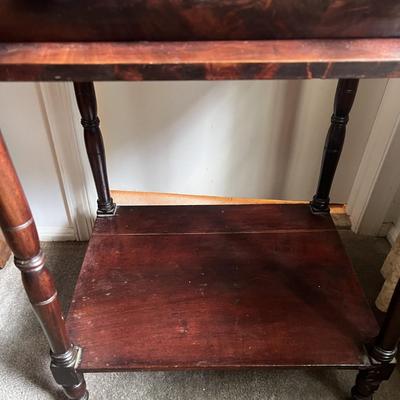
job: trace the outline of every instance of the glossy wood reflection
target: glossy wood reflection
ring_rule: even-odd
[[[336,170],[344,143],[346,130],[346,126],[349,120],[349,116],[357,91],[359,81],[355,79],[340,79],[337,86],[334,104],[334,110],[331,119],[331,123],[327,135],[325,143],[319,180],[317,190],[311,203],[312,212],[329,212],[330,192]]]
[[[37,230],[29,206],[0,131],[0,225],[8,244],[13,252],[15,264],[21,272],[22,281],[28,298],[46,336],[50,347],[52,360],[51,365],[52,372],[61,370],[61,374],[54,375],[56,382],[60,384],[68,397],[73,400],[88,400],[88,394],[82,373],[76,371],[75,367],[76,361],[76,353],[67,333],[57,291],[51,274],[45,265],[45,256],[41,250]]]
[[[2,0],[0,10],[0,37],[5,41],[114,41],[161,40],[173,41],[186,40],[243,40],[312,38],[399,37],[400,5],[397,0],[301,0],[205,0],[176,0],[172,1],[158,0],[130,0],[118,1],[108,0],[52,1]]]
[[[71,80],[76,81],[125,80],[130,81],[153,80],[213,80],[236,79],[288,79],[388,77],[400,77],[400,56],[399,47],[400,39],[361,39],[359,40],[322,40],[258,41],[248,42],[238,41],[208,42],[110,43],[0,43],[0,80],[34,81],[39,80],[50,81]]]
[[[100,121],[97,114],[97,101],[93,82],[75,82],[74,87],[77,103],[81,116],[81,124],[84,129],[84,136],[86,149],[96,187],[98,198],[97,202],[98,206],[97,211],[98,215],[112,215],[115,210],[115,205],[110,194],[106,164],[106,160],[102,134],[100,128]]]
[[[87,252],[66,324],[72,337],[84,347],[84,353],[81,366],[82,371],[99,371],[149,369],[267,367],[276,366],[332,365],[352,367],[369,365],[362,344],[377,335],[377,326],[365,300],[329,215],[312,215],[308,205],[190,206],[156,206],[118,207],[115,217],[98,219]]]

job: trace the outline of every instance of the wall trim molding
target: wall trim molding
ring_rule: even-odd
[[[352,225],[353,232],[366,234],[377,235],[381,229],[386,215],[395,194],[399,186],[400,165],[392,154],[393,147],[400,147],[400,104],[397,100],[400,89],[400,80],[388,80],[354,183],[349,198],[347,209]],[[59,170],[60,180],[67,214],[74,232],[74,240],[89,240],[96,212],[96,194],[90,168],[87,160],[79,114],[77,110],[72,84],[65,82],[58,83],[42,83],[38,85],[43,102],[43,107],[48,121],[50,134],[54,149],[55,157]],[[71,234],[62,233],[59,237],[65,237]]]
[[[94,184],[90,175],[90,167],[85,165],[85,158],[86,152],[84,146],[83,135],[79,116],[76,108],[72,84],[65,82],[57,83],[42,83],[38,84],[43,103],[44,111],[47,117],[51,139],[53,144],[56,161],[58,167],[66,211],[74,233],[71,238],[71,232],[62,230],[58,232],[49,231],[45,226],[41,237],[44,241],[46,237],[58,237],[61,241],[68,237],[72,240],[88,240],[92,230],[96,209],[96,201],[93,202]]]
[[[391,78],[387,83],[383,97],[374,122],[366,148],[363,156],[350,194],[347,208],[354,232],[369,235],[378,235],[400,183],[400,164],[396,159],[396,150],[398,159],[400,143],[400,104],[397,97],[400,92],[400,81]]]
[[[38,233],[41,241],[73,241],[76,239],[75,232],[74,228],[70,227],[48,226],[37,226]]]

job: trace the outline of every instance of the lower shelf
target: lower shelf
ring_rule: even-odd
[[[313,215],[307,205],[290,205],[164,206],[118,207],[116,216],[97,219],[82,268],[66,324],[73,341],[83,348],[81,371],[95,371],[202,368],[329,366],[358,367],[369,364],[363,345],[377,334],[377,326],[329,215]]]

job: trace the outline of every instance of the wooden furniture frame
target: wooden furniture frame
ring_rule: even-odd
[[[175,2],[132,0],[118,4],[110,0],[65,2],[34,2],[3,0],[0,10],[0,81],[73,81],[88,155],[98,195],[98,215],[66,322],[63,317],[51,275],[46,268],[33,218],[4,142],[0,138],[0,223],[6,239],[14,254],[29,299],[47,337],[51,350],[51,371],[69,399],[88,400],[83,372],[202,368],[335,367],[360,369],[352,394],[353,400],[370,399],[382,381],[389,379],[394,367],[400,332],[400,283],[396,289],[385,320],[379,332],[329,214],[329,194],[345,136],[346,127],[360,78],[400,77],[400,5],[394,0],[301,1],[288,0],[259,2],[226,0],[201,2],[193,0]],[[103,142],[99,125],[93,80],[305,79],[339,78],[316,194],[309,205],[146,206],[117,207],[110,195]]]

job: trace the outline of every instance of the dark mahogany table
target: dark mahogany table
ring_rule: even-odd
[[[329,210],[329,193],[343,144],[347,122],[360,78],[400,77],[400,3],[396,0],[188,0],[62,1],[0,0],[0,81],[73,81],[84,130],[85,143],[98,194],[98,214],[67,319],[63,317],[52,278],[45,265],[32,215],[3,140],[0,141],[0,223],[21,272],[25,289],[49,342],[51,350],[51,371],[69,399],[83,400],[88,398],[83,372],[219,368],[330,367],[360,369],[352,392],[352,400],[371,399],[381,382],[388,379],[393,371],[400,332],[400,284],[396,290],[383,326],[379,328],[367,303],[331,218]],[[339,78],[316,194],[309,205],[291,204],[204,206],[116,206],[110,195],[103,144],[97,114],[93,80],[127,80],[310,79],[314,78]]]

